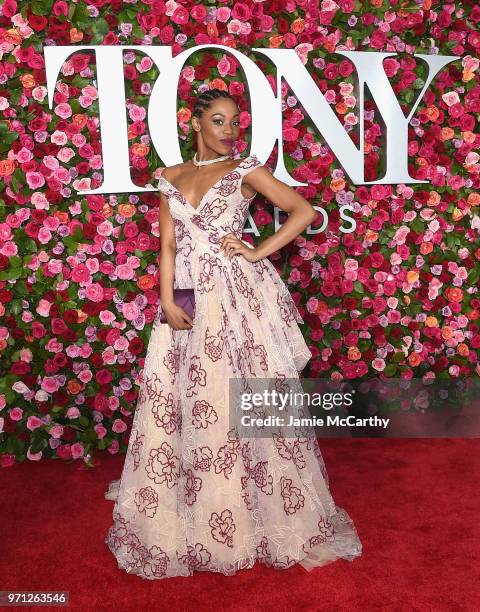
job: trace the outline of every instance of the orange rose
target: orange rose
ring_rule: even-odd
[[[411,353],[408,357],[408,362],[410,366],[415,367],[419,365],[422,361],[422,360],[421,356],[417,353]]]
[[[348,352],[348,359],[351,361],[355,361],[360,359],[361,357],[361,353],[357,347],[349,347]]]
[[[344,179],[340,178],[336,179],[333,179],[330,184],[330,188],[335,192],[339,192],[345,188],[345,183]]]
[[[427,242],[422,242],[420,246],[420,254],[425,255],[426,255],[432,252],[433,250],[433,246],[431,243]]]
[[[190,109],[186,107],[183,107],[178,110],[177,114],[177,118],[178,122],[186,122],[190,120],[192,115]]]
[[[223,79],[219,78],[217,78],[210,81],[209,86],[210,89],[220,89],[226,91],[228,91],[228,87]]]
[[[0,176],[8,176],[12,174],[14,174],[13,173],[15,169],[15,165],[13,161],[9,159],[5,159],[7,160],[1,160],[0,163]]]
[[[432,316],[428,316],[425,321],[425,325],[428,327],[437,327],[438,325],[438,321],[436,317],[431,315]]]
[[[453,338],[454,333],[452,328],[449,326],[444,326],[442,329],[442,337],[446,340]]]
[[[412,270],[410,271],[408,271],[406,276],[407,278],[407,282],[410,284],[412,284],[418,280],[419,276],[419,275],[418,271]]]
[[[468,357],[469,353],[469,351],[468,346],[464,343],[460,343],[457,347],[457,352],[463,357]]]
[[[112,206],[107,202],[105,202],[102,207],[101,214],[106,218],[108,218],[114,214],[114,210]]]
[[[88,120],[88,118],[86,114],[74,114],[72,117],[72,122],[81,129],[85,126]]]
[[[150,289],[154,286],[154,283],[153,276],[149,274],[147,274],[139,277],[137,284],[139,288],[139,289],[143,290]]]
[[[279,48],[283,42],[283,36],[279,35],[274,35],[270,37],[269,42],[269,47],[272,48]]]
[[[79,381],[75,380],[69,380],[67,384],[67,392],[71,395],[75,395],[82,391],[84,389],[84,385],[79,383]]]
[[[83,323],[88,319],[89,315],[80,309],[76,309],[77,315],[77,324],[81,324]]]
[[[439,193],[435,191],[431,191],[428,198],[427,202],[428,206],[435,206],[439,204],[441,200],[440,194]]]
[[[467,199],[467,203],[471,206],[478,206],[480,203],[480,194],[477,192],[472,192],[468,195]]]
[[[214,38],[218,37],[219,34],[217,26],[214,22],[210,22],[207,26],[207,33],[209,37]]]
[[[70,29],[70,42],[74,43],[75,42],[80,42],[83,38],[84,34],[80,31],[74,27]]]
[[[69,217],[68,213],[60,211],[54,211],[53,216],[58,220],[60,224],[67,224],[68,222]]]
[[[32,88],[37,84],[35,79],[33,75],[29,74],[25,74],[20,77],[20,80],[23,86],[24,87],[28,89]]]
[[[342,115],[348,112],[348,108],[344,102],[340,102],[335,105],[335,107],[336,111],[340,114]]]
[[[458,221],[462,219],[464,215],[462,211],[459,209],[455,207],[452,213],[452,218],[454,221]]]
[[[426,108],[426,114],[429,120],[433,122],[437,120],[439,116],[439,109],[435,106],[431,105]]]
[[[148,145],[141,143],[136,143],[132,145],[131,149],[133,154],[139,156],[143,157],[147,155],[149,151],[149,149]]]
[[[128,203],[127,203],[119,205],[118,207],[118,211],[123,217],[128,218],[129,218],[133,217],[136,211],[136,207]]]
[[[450,287],[445,290],[445,295],[448,300],[452,302],[461,302],[463,299],[463,291],[459,288],[454,287]]]
[[[463,140],[469,144],[475,143],[474,142],[476,138],[475,133],[474,133],[471,131],[464,131],[463,133],[462,131],[462,136]]]
[[[291,23],[290,27],[290,31],[295,34],[298,34],[304,31],[305,27],[305,20],[301,18],[297,18]]]
[[[441,129],[441,140],[444,141],[449,140],[453,138],[455,133],[453,129],[448,127],[445,127]]]
[[[5,42],[10,43],[14,45],[18,45],[22,43],[22,38],[16,28],[12,28],[3,33],[3,38]]]

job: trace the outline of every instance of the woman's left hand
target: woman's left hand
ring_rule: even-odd
[[[259,260],[257,249],[248,246],[234,235],[233,232],[224,236],[220,248],[224,251],[226,256],[230,258],[234,255],[241,254],[247,261],[254,262]]]

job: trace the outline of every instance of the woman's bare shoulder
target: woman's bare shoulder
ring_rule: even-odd
[[[162,170],[162,175],[166,180],[170,182],[175,180],[182,172],[186,168],[190,165],[189,162],[183,162],[171,166],[165,167],[163,171]]]

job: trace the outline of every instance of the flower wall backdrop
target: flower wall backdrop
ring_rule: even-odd
[[[4,468],[19,460],[52,457],[90,461],[95,448],[115,453],[125,449],[150,330],[158,305],[158,192],[120,196],[81,196],[77,191],[102,184],[102,163],[94,53],[76,53],[64,64],[55,91],[52,111],[48,106],[43,48],[48,45],[170,45],[174,56],[186,48],[207,43],[222,44],[247,54],[261,67],[275,90],[275,68],[250,54],[253,47],[293,48],[358,146],[358,106],[353,65],[334,50],[386,51],[398,54],[384,60],[384,68],[406,113],[424,83],[425,65],[413,57],[416,52],[462,56],[438,73],[408,127],[410,176],[430,183],[422,185],[353,186],[285,82],[283,86],[283,143],[287,168],[294,178],[309,185],[297,189],[306,198],[329,213],[326,231],[303,235],[271,258],[286,282],[306,322],[304,332],[314,355],[307,375],[343,379],[368,377],[436,378],[479,377],[480,301],[479,135],[480,89],[479,85],[480,9],[475,2],[453,3],[333,0],[276,0],[235,2],[138,0],[123,1],[4,0],[0,10],[0,346],[2,365],[0,388],[0,463]],[[158,71],[147,56],[126,50],[124,64],[132,180],[139,186],[156,185],[163,165],[150,143],[145,111]],[[224,88],[248,103],[248,90],[233,56],[213,50],[194,54],[184,67],[178,87],[178,126],[185,160],[193,155],[190,122],[193,96],[204,88]],[[365,112],[366,180],[375,180],[382,168],[382,126],[371,98]],[[257,196],[250,211],[263,239],[274,231],[272,204]],[[348,202],[354,207],[355,233],[341,234],[338,207]],[[241,117],[243,131],[238,153],[248,148],[249,106],[244,106]],[[275,151],[266,165],[275,167]]]

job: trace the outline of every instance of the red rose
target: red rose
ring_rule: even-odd
[[[32,14],[29,17],[29,22],[32,28],[33,29],[37,32],[38,32],[44,29],[48,23],[48,21],[44,16]]]

